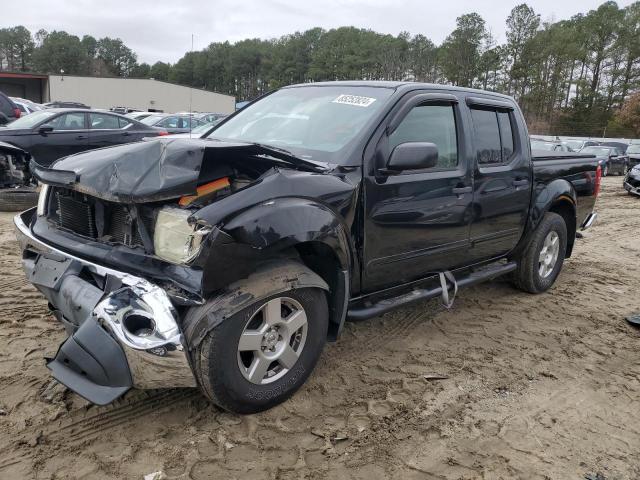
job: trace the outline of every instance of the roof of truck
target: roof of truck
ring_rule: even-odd
[[[513,100],[510,96],[499,93],[486,90],[477,89],[440,84],[427,83],[407,81],[367,81],[356,80],[352,81],[333,81],[306,83],[290,85],[282,88],[291,88],[317,86],[347,86],[370,87],[413,90],[414,89],[434,89],[465,92],[470,93],[477,93],[486,94],[506,99]]]

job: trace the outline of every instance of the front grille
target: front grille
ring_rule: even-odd
[[[56,189],[57,211],[48,217],[57,222],[59,228],[67,230],[79,235],[103,242],[121,244],[131,247],[144,246],[133,212],[128,205],[105,201],[67,189]],[[153,215],[144,208],[139,208],[142,220],[150,236],[152,235]]]
[[[58,213],[60,226],[83,236],[96,238],[97,232],[95,222],[95,214],[93,206],[70,194],[65,194],[58,191],[57,195]]]

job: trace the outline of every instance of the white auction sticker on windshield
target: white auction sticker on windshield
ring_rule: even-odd
[[[334,103],[345,104],[352,105],[362,107],[367,107],[377,100],[374,98],[354,95],[344,94],[338,97],[331,102]]]

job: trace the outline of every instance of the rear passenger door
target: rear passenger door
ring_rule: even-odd
[[[481,261],[504,255],[515,247],[524,231],[530,205],[532,182],[532,172],[529,147],[525,127],[511,103],[490,98],[467,97],[471,120],[475,153],[474,186],[473,198],[474,214],[470,232],[471,246],[471,261]]]
[[[132,123],[115,115],[98,112],[89,112],[89,124],[90,128],[89,135],[89,144],[90,148],[99,148],[127,143],[134,140],[131,136],[129,129]]]

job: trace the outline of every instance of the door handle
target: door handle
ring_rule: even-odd
[[[465,187],[456,187],[452,188],[452,193],[457,195],[461,195],[466,193],[470,193],[472,192],[472,188],[471,186],[467,186]]]
[[[77,135],[76,138],[78,140],[82,140],[87,138],[87,136],[83,135]]]
[[[122,135],[125,136],[130,136],[130,133],[128,132],[123,132]]]
[[[513,185],[517,187],[521,186],[525,186],[529,184],[529,183],[528,179],[517,179],[513,181]]]

